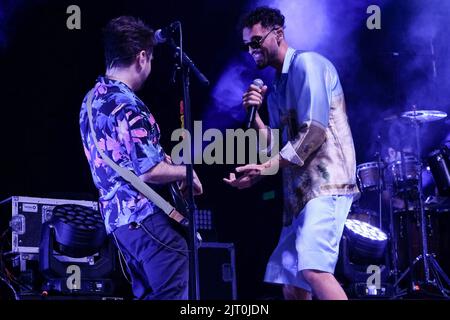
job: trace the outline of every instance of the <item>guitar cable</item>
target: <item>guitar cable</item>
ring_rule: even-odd
[[[119,257],[119,261],[122,273],[128,283],[130,284],[133,282],[129,278],[127,273],[130,273],[130,269],[123,253],[116,236],[113,230],[112,234],[116,244],[117,250],[118,248]],[[126,271],[125,270],[123,263],[125,263],[125,265],[128,270],[128,272]]]
[[[128,275],[130,273],[130,269],[120,246],[117,238],[115,234],[115,230],[111,232],[111,233],[118,251],[120,268],[123,275],[126,280],[130,285],[132,282]],[[99,211],[103,219],[104,221],[105,217],[103,213],[103,207],[99,202]],[[125,265],[128,270],[128,273],[125,269],[123,263],[125,263]]]
[[[180,249],[174,248],[160,240],[143,224],[135,222],[130,223],[130,226],[134,226],[135,229],[142,227],[142,228],[147,235],[148,235],[155,241],[161,245],[165,247],[170,250],[183,253],[188,253],[191,251],[188,249]]]

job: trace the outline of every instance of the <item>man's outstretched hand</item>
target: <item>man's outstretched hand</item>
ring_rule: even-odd
[[[235,173],[230,173],[228,179],[223,177],[223,181],[231,186],[239,189],[243,189],[248,188],[252,186],[259,181],[263,177],[262,173],[267,167],[263,164],[251,164],[239,167],[235,169],[237,173],[243,174],[237,178]]]

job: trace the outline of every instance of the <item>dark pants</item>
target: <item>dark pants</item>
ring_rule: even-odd
[[[136,299],[151,300],[183,300],[188,299],[188,280],[189,276],[188,271],[189,267],[187,243],[180,230],[180,226],[164,213],[155,213],[145,219],[140,227],[133,229],[128,226],[121,226],[114,231],[120,247],[127,262],[129,274],[131,275],[132,289]]]

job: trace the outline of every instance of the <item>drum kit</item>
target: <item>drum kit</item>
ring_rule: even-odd
[[[442,211],[450,212],[449,205],[439,208],[433,207],[424,199],[423,174],[428,169],[434,179],[437,191],[437,198],[450,200],[450,151],[447,146],[443,146],[423,158],[421,147],[421,128],[423,124],[437,121],[447,117],[446,112],[431,110],[417,110],[414,106],[412,111],[405,112],[395,119],[413,128],[410,135],[414,140],[414,147],[393,152],[387,161],[382,159],[380,150],[377,154],[377,161],[364,163],[357,166],[357,181],[362,194],[378,194],[378,213],[368,210],[359,209],[351,211],[350,216],[367,222],[381,229],[387,229],[389,237],[390,249],[388,254],[391,265],[391,273],[397,296],[401,296],[412,292],[430,289],[441,297],[450,298],[450,280],[436,260],[436,251],[443,247],[436,244],[438,239],[449,239],[448,234],[442,235],[438,218],[443,216]],[[443,258],[447,258],[446,252],[442,252]],[[406,283],[408,288],[400,289]],[[364,217],[356,217],[357,213]],[[428,249],[437,250],[432,252]]]

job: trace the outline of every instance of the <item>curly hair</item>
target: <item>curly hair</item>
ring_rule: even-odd
[[[115,65],[127,67],[132,64],[134,58],[140,51],[144,50],[149,54],[153,53],[153,48],[155,44],[154,35],[154,31],[141,20],[131,16],[121,16],[110,20],[103,30],[103,37],[105,61],[107,67],[109,68]]]
[[[241,28],[251,28],[256,24],[261,23],[261,27],[267,28],[275,26],[279,26],[284,28],[285,19],[284,15],[281,14],[280,10],[266,6],[258,7],[246,15],[243,19],[241,24]]]

